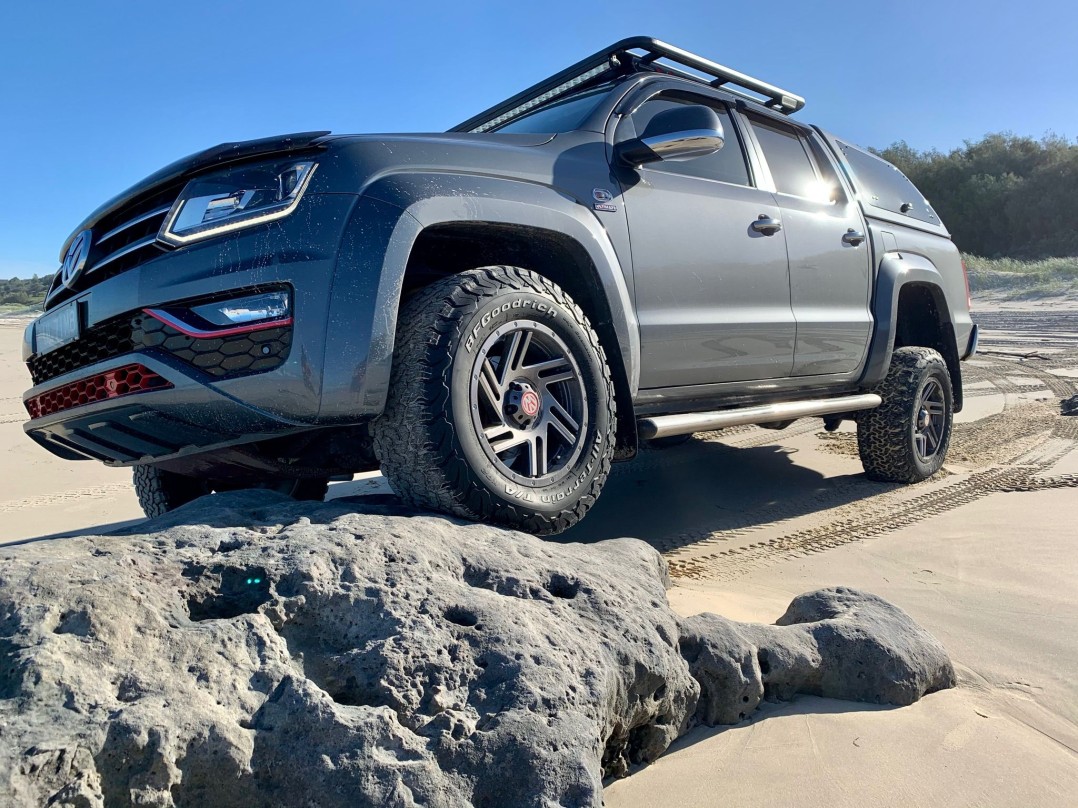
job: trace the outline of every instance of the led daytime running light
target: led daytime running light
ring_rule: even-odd
[[[283,166],[273,179],[273,187],[266,187],[266,179],[244,182],[246,172],[238,171],[234,187],[229,188],[229,178],[198,178],[189,182],[165,218],[157,237],[159,241],[176,247],[286,217],[296,209],[317,168],[317,163],[304,161]],[[244,185],[263,183],[263,187],[249,188]],[[246,176],[256,172],[252,168]]]

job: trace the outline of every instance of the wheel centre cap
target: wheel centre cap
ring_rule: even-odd
[[[538,413],[540,405],[539,397],[534,391],[528,390],[521,396],[521,409],[528,417],[533,417]]]
[[[506,420],[511,420],[522,426],[529,426],[541,411],[542,403],[541,395],[531,384],[521,381],[511,383],[506,399],[505,408]]]
[[[918,424],[919,428],[924,429],[929,425],[930,421],[930,416],[926,408],[921,408],[918,417]]]

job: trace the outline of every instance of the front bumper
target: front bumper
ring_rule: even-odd
[[[307,194],[298,210],[287,219],[172,251],[91,287],[76,298],[85,334],[137,316],[143,309],[171,306],[178,302],[237,295],[254,290],[287,287],[293,291],[293,312],[285,358],[268,370],[247,366],[239,373],[219,374],[219,365],[200,367],[201,357],[136,342],[134,349],[88,356],[89,362],[54,375],[24,394],[29,409],[42,400],[57,401],[56,390],[115,378],[115,372],[136,362],[168,384],[113,397],[64,399],[63,408],[32,419],[23,427],[30,437],[56,455],[71,459],[91,458],[121,465],[170,459],[318,427],[329,314],[342,236],[357,198],[346,194]],[[24,359],[35,362],[35,322],[26,331]]]
[[[165,460],[304,430],[309,425],[252,406],[204,381],[174,362],[147,353],[137,354],[139,364],[169,384],[168,388],[146,390],[77,406],[31,420],[25,426],[26,434],[45,448],[66,459],[98,459],[114,465],[128,465],[149,460]],[[131,364],[133,355],[128,354],[93,365],[87,378],[105,377]],[[50,383],[31,389],[28,398],[57,387]]]

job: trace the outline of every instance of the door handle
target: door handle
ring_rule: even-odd
[[[751,223],[751,227],[753,230],[767,236],[773,235],[782,229],[781,221],[770,217],[766,214],[760,214],[757,220]]]
[[[865,241],[865,234],[850,228],[842,238],[843,242],[856,247]]]

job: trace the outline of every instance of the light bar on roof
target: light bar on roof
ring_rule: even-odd
[[[561,95],[610,69],[610,65],[602,65],[586,72],[538,96],[471,130],[472,133],[482,133],[487,132]]]
[[[633,37],[621,41],[580,61],[452,128],[450,132],[485,133],[609,71],[614,75],[656,70],[717,87],[786,114],[792,114],[804,106],[804,98],[776,86],[649,37]],[[716,80],[709,80],[668,65],[652,65],[659,59],[687,67]],[[728,85],[759,94],[763,99],[743,94]]]

